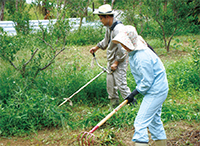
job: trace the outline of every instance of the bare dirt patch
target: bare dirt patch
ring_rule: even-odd
[[[56,129],[56,128],[51,130],[47,129],[42,131],[39,131],[38,133],[23,137],[13,137],[5,138],[1,137],[0,140],[0,145],[5,146],[47,146],[45,145],[52,146],[77,146],[78,142],[77,137],[82,130],[76,130]],[[168,138],[167,143],[168,146],[184,146],[188,145],[193,146],[200,146],[200,127],[199,123],[194,122],[190,124],[186,122],[181,121],[179,122],[172,122],[165,124],[166,133]],[[133,128],[127,127],[128,128],[112,129],[112,132],[109,132],[103,129],[99,129],[93,133],[96,135],[95,141],[95,145],[110,146],[117,145],[112,143],[117,141],[118,142],[117,146],[133,146],[134,144],[131,140],[134,130]],[[154,146],[154,141],[150,139],[149,145]],[[111,136],[111,139],[108,139],[109,136]]]

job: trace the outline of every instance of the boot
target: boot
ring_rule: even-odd
[[[148,143],[140,143],[136,142],[135,145],[136,146],[149,146]]]
[[[167,146],[167,140],[165,139],[161,140],[156,140],[155,143],[156,146]]]

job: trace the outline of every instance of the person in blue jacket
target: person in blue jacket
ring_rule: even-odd
[[[165,131],[161,119],[161,112],[163,103],[167,97],[168,93],[168,84],[166,72],[165,68],[162,62],[158,56],[149,48],[147,44],[142,37],[138,34],[134,26],[127,25],[122,28],[119,33],[112,40],[112,42],[117,44],[119,43],[128,51],[130,67],[136,83],[136,89],[125,99],[128,99],[128,103],[135,102],[134,96],[140,93],[140,94],[144,95],[141,105],[134,122],[135,132],[132,139],[135,143],[135,146],[148,146],[149,139],[147,127],[151,134],[151,139],[155,140],[156,146],[167,146]]]

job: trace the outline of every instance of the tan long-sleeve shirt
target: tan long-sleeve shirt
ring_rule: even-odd
[[[117,24],[113,30],[112,32],[110,29],[111,28],[107,26],[105,36],[105,38],[97,44],[98,47],[104,50],[107,49],[107,60],[110,66],[111,65],[116,61],[121,62],[122,62],[126,60],[127,54],[126,50],[119,44],[114,44],[111,40],[118,34],[120,29],[125,26],[122,24]],[[117,21],[118,20],[114,18],[113,21],[113,23]]]

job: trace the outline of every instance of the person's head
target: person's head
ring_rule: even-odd
[[[98,14],[98,15],[100,19],[100,20],[104,26],[111,26],[113,22],[114,12],[109,4],[105,4],[105,5],[100,6],[98,9],[93,12],[93,14]]]
[[[135,50],[139,50],[144,49],[147,45],[146,43],[141,36],[139,36],[135,28],[136,27],[134,27],[130,25],[126,25],[128,26],[124,26],[120,31],[112,40],[112,42],[118,44],[119,42],[122,46],[124,48],[129,52]]]

